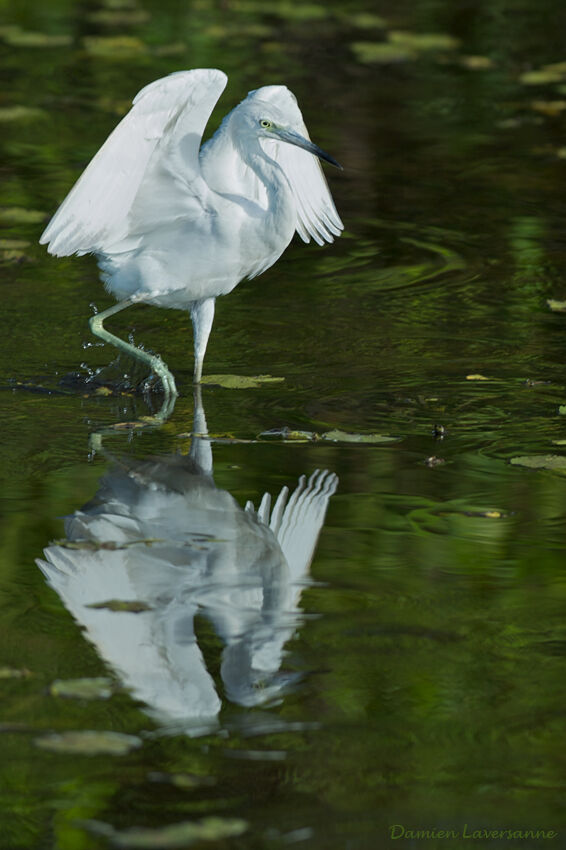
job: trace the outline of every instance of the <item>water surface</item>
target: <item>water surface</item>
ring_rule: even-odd
[[[15,2],[2,6],[2,234],[2,537],[0,567],[1,802],[5,850],[100,848],[135,840],[129,831],[218,818],[221,824],[196,846],[349,848],[502,846],[508,839],[464,838],[464,829],[555,830],[557,838],[517,839],[521,847],[561,846],[564,828],[566,480],[564,476],[566,316],[546,303],[566,300],[564,218],[566,74],[547,65],[564,62],[564,10],[558,2],[458,6],[447,2],[290,4],[224,3],[77,4],[67,1],[44,6]],[[284,82],[297,94],[312,138],[346,166],[328,177],[347,231],[332,247],[293,244],[273,269],[219,301],[204,372],[284,377],[285,381],[248,390],[206,386],[202,397],[213,454],[215,494],[246,524],[244,508],[320,469],[337,478],[311,565],[299,579],[300,598],[291,599],[267,579],[276,548],[250,558],[229,581],[187,586],[182,593],[152,587],[143,599],[153,612],[76,608],[49,584],[36,564],[46,550],[107,565],[131,549],[77,548],[63,518],[105,504],[112,475],[136,473],[141,492],[182,496],[189,459],[194,412],[190,320],[180,312],[138,307],[116,317],[115,329],[165,356],[182,391],[171,418],[162,428],[115,429],[159,409],[159,396],[96,393],[87,379],[101,368],[100,383],[111,388],[133,365],[93,342],[86,324],[92,308],[110,306],[91,258],[50,259],[36,243],[45,223],[142,84],[177,69],[222,67],[231,79],[214,120],[257,85]],[[139,645],[178,646],[180,667],[195,656],[209,698],[207,722],[163,715],[135,677],[119,652],[152,616],[157,624]],[[136,532],[146,555],[181,568],[179,552],[224,552],[224,537],[200,527],[192,513],[182,550],[178,531]],[[90,730],[128,734],[136,740],[124,754],[57,752],[37,744],[50,735]],[[227,648],[253,644],[272,669],[253,682],[222,667]],[[396,438],[382,443],[282,439],[284,428],[320,435],[331,430]],[[55,681],[109,678],[110,697],[63,697]],[[453,830],[459,838],[394,839],[392,824],[411,830]],[[136,836],[146,846],[189,846],[190,836],[153,833]],[[120,595],[115,573],[99,586],[102,602]],[[96,641],[88,625],[97,612],[112,626]],[[171,604],[184,624],[159,643],[171,622]]]

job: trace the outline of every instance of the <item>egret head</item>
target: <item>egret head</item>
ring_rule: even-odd
[[[249,93],[247,98],[236,109],[239,131],[256,138],[286,143],[299,147],[339,168],[342,168],[334,158],[310,141],[306,127],[295,97],[285,86],[266,86]]]

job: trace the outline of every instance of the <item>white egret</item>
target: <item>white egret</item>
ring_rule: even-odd
[[[337,161],[311,142],[295,97],[284,85],[266,86],[252,92],[226,116],[214,136],[201,147],[202,135],[213,108],[226,85],[227,75],[215,68],[176,72],[144,87],[134,99],[132,108],[107,139],[61,205],[39,240],[56,256],[96,254],[106,288],[120,302],[90,319],[92,333],[146,363],[160,377],[166,397],[176,397],[175,381],[162,359],[122,340],[104,328],[103,321],[134,302],[190,310],[194,333],[194,382],[201,381],[203,361],[212,324],[216,297],[230,292],[242,279],[255,277],[273,265],[287,247],[296,231],[304,241],[331,242],[343,229],[319,162],[319,157],[339,167]]]

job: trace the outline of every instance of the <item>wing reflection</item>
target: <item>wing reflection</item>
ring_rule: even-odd
[[[46,578],[104,658],[159,723],[180,723],[193,735],[215,723],[222,702],[195,635],[195,615],[207,617],[223,643],[220,675],[225,696],[233,702],[250,707],[272,699],[285,688],[286,678],[280,671],[285,645],[301,621],[299,601],[330,497],[337,487],[337,477],[325,470],[301,478],[293,493],[284,487],[273,506],[267,493],[256,511],[250,502],[243,509],[229,493],[216,487],[212,477],[212,454],[201,404],[195,410],[194,436],[190,454],[118,463],[102,478],[96,498],[65,521],[66,541],[48,546],[39,565]],[[95,607],[110,600],[137,604],[138,612]]]

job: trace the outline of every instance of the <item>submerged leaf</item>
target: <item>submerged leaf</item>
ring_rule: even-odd
[[[202,377],[201,383],[218,385],[227,388],[235,389],[248,388],[255,388],[267,383],[278,383],[286,380],[282,377],[273,377],[269,375],[247,376],[231,375],[211,375]]]
[[[95,677],[91,678],[82,678],[66,680],[55,680],[50,686],[49,691],[52,696],[58,697],[82,699],[107,699],[113,694],[113,684],[111,679],[107,677]]]
[[[109,731],[70,731],[68,732],[48,734],[35,739],[35,743],[39,748],[59,753],[82,755],[97,755],[101,754],[114,755],[123,755],[142,745],[140,737]]]
[[[552,470],[562,472],[566,472],[566,456],[558,455],[536,455],[532,456],[520,456],[512,458],[510,464],[533,468],[539,468]]]

